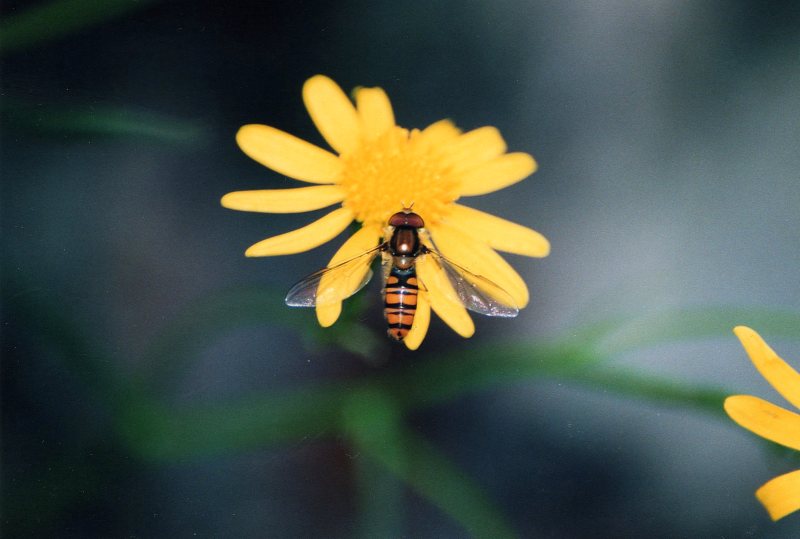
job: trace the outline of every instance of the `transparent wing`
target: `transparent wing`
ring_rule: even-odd
[[[460,301],[469,310],[486,316],[501,317],[514,317],[518,315],[519,310],[511,296],[504,290],[489,279],[475,274],[463,267],[446,258],[433,248],[425,247],[425,256],[431,257],[440,268],[444,271]]]
[[[383,287],[382,293],[385,297],[385,289],[386,283],[393,265],[393,258],[388,252],[384,251],[382,254],[381,265]]]
[[[293,286],[289,291],[284,301],[288,306],[301,307],[311,307],[339,302],[353,295],[366,285],[372,277],[372,271],[369,266],[376,255],[384,249],[386,244],[382,243],[376,247],[332,267],[322,269],[306,277]]]

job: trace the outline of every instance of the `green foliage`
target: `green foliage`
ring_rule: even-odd
[[[6,97],[0,103],[0,111],[5,128],[17,131],[30,132],[40,135],[87,137],[103,137],[105,141],[110,137],[129,137],[185,146],[198,145],[204,142],[207,137],[205,129],[199,122],[167,117],[147,111],[122,107],[100,106],[91,104],[45,105]]]
[[[113,19],[147,6],[155,0],[57,0],[52,2],[41,4],[22,12],[5,18],[0,24],[0,55],[21,50],[61,38],[84,29]]]
[[[410,367],[377,370],[370,376],[354,380],[304,385],[244,397],[224,403],[201,403],[180,407],[170,406],[158,396],[198,353],[228,331],[248,325],[281,327],[306,334],[310,347],[329,353],[332,348],[366,356],[385,353],[383,342],[359,322],[359,310],[347,312],[334,328],[323,330],[310,324],[308,312],[284,308],[281,294],[257,288],[229,290],[191,305],[168,325],[139,362],[140,374],[124,379],[110,368],[121,363],[98,353],[60,309],[35,295],[13,296],[7,306],[30,332],[60,350],[68,368],[81,378],[100,406],[112,411],[116,434],[132,455],[148,461],[168,462],[207,458],[328,436],[344,440],[351,445],[362,487],[385,493],[377,498],[365,494],[360,532],[367,537],[396,527],[397,480],[418,492],[461,524],[473,536],[514,537],[515,533],[500,511],[474,481],[406,424],[405,418],[413,411],[502,385],[547,378],[579,384],[602,391],[721,415],[723,397],[734,392],[711,386],[694,386],[608,365],[610,359],[623,352],[685,338],[731,338],[731,326],[742,322],[753,323],[765,335],[800,338],[800,314],[736,309],[702,309],[681,311],[576,329],[546,343],[522,341],[498,344],[467,341],[457,350],[434,357],[423,356]]]

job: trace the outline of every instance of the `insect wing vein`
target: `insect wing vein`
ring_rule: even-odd
[[[301,307],[311,307],[330,304],[346,299],[356,293],[368,283],[373,273],[369,266],[376,254],[384,248],[384,243],[372,249],[334,266],[322,269],[307,276],[292,287],[285,298],[285,302],[288,306]]]
[[[460,301],[468,309],[482,315],[497,317],[514,317],[518,315],[519,310],[509,293],[490,280],[474,273],[446,258],[434,249],[426,248],[427,252],[445,273]]]

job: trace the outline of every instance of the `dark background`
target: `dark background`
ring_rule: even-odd
[[[441,356],[510,340],[546,341],[582,324],[621,316],[646,327],[622,323],[601,345],[646,331],[648,319],[684,309],[729,309],[726,313],[797,312],[800,303],[800,15],[796,2],[108,2],[125,8],[116,17],[95,9],[76,17],[98,19],[58,36],[58,22],[45,23],[28,41],[2,31],[46,3],[5,1],[0,26],[2,56],[3,527],[8,537],[350,537],[364,532],[365,500],[386,490],[394,508],[377,527],[393,537],[462,537],[467,532],[440,507],[360,455],[340,436],[324,432],[288,443],[256,444],[199,456],[151,459],[117,418],[134,415],[108,379],[140,380],[145,388],[173,407],[222,406],[244,396],[326,382],[348,387],[353,381],[424,368]],[[419,354],[377,340],[367,354],[350,351],[314,327],[312,312],[284,314],[279,299],[294,281],[324,264],[343,239],[291,258],[244,259],[244,248],[267,236],[294,229],[319,216],[259,215],[222,210],[219,196],[232,190],[293,187],[242,154],[233,140],[239,125],[264,122],[322,145],[302,105],[302,81],[319,72],[330,76],[344,88],[381,85],[390,95],[399,125],[420,128],[446,116],[465,129],[496,125],[514,150],[534,154],[541,168],[520,185],[468,202],[541,231],[552,241],[552,256],[543,260],[509,257],[531,287],[531,305],[516,320],[476,320],[477,336],[466,342],[435,322]],[[797,466],[724,418],[564,381],[518,381],[460,395],[414,412],[404,419],[409,429],[430,442],[481,489],[521,537],[789,537],[800,533],[798,516],[773,524],[752,495],[767,479]],[[781,403],[760,379],[729,330],[701,338],[677,336],[613,357],[615,365],[688,383],[751,393]],[[296,326],[238,320],[246,292],[273,294],[276,318],[296,315]],[[383,333],[375,284],[353,301],[353,318],[373,338]],[[785,360],[800,366],[797,339],[768,338]],[[186,360],[171,362],[168,334],[181,336],[191,349]],[[213,311],[226,327],[216,329],[194,313]],[[377,476],[380,492],[366,491],[363,477]],[[727,328],[751,322],[746,315],[725,318]],[[82,2],[65,3],[75,14]]]

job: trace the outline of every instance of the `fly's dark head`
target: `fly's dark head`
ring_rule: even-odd
[[[420,216],[410,210],[404,210],[396,213],[389,218],[388,224],[393,227],[422,228],[425,226],[423,220]]]

